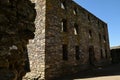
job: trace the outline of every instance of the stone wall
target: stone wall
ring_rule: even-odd
[[[35,38],[34,37],[34,33],[35,29],[34,22],[36,14],[36,12],[34,8],[36,6],[28,0],[0,0],[0,80],[22,80],[22,78],[26,73],[30,71],[29,64],[29,63],[27,44],[30,42],[27,40]]]
[[[112,47],[111,50],[111,54],[112,62],[113,64],[118,63],[120,63],[120,46],[114,46],[116,47]]]
[[[35,32],[35,37],[32,41],[31,39],[30,42],[28,46],[28,53],[30,64],[30,66],[31,72],[27,73],[27,75],[23,78],[26,80],[39,80],[43,79],[48,80],[52,80],[52,78],[63,76],[75,73],[79,71],[94,67],[101,66],[108,64],[110,60],[109,37],[108,36],[107,24],[77,4],[71,0],[31,0],[35,3],[37,14],[37,16],[35,22],[36,31]]]
[[[49,78],[72,74],[82,70],[84,70],[94,66],[102,66],[108,64],[110,61],[110,57],[109,40],[108,35],[107,24],[80,6],[71,0],[46,0],[46,31],[45,38],[46,36],[45,51],[45,76],[46,80],[50,79]],[[77,28],[77,29],[75,28],[76,26]]]
[[[46,0],[31,0],[34,4],[35,2],[35,7],[37,14],[35,21],[35,26],[36,28],[35,35],[34,39],[29,41],[29,45],[27,46],[28,48],[28,52],[29,54],[28,53],[30,64],[30,66],[31,72],[27,73],[25,77],[23,78],[26,80],[35,80],[44,79],[45,65],[45,23],[46,25],[45,21],[46,5]]]

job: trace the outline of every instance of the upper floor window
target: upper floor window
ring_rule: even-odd
[[[62,19],[61,26],[62,27],[61,31],[63,32],[67,32],[67,20],[66,19]]]
[[[78,28],[78,26],[75,22],[74,27],[74,34],[77,35],[78,35],[79,31]]]
[[[105,29],[105,26],[103,22],[102,27],[103,25],[103,29]]]
[[[99,40],[101,43],[101,34],[99,32]]]
[[[88,21],[91,21],[90,16],[89,14],[88,17]]]
[[[106,37],[107,36],[103,35],[104,43],[106,42]]]
[[[100,25],[100,23],[98,19],[98,28]]]
[[[93,31],[89,30],[89,38],[93,37],[92,36],[92,32]]]
[[[61,7],[62,9],[66,9],[66,2],[64,1],[62,2],[61,3]]]
[[[73,14],[76,15],[77,15],[77,8],[75,7],[73,11]]]

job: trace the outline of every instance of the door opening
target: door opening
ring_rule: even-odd
[[[89,49],[89,61],[90,65],[94,65],[95,59],[94,47],[92,46],[90,46]]]

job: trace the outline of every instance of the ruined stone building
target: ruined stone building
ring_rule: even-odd
[[[109,42],[108,35],[107,24],[74,2],[75,1],[69,0],[30,0],[36,5],[32,4],[29,0],[0,0],[0,80],[22,80],[23,75],[24,76],[23,80],[40,80],[42,79],[49,80],[53,78],[71,74],[87,69],[91,67],[100,66],[107,64],[110,62],[110,55]],[[34,25],[35,22],[35,27]],[[27,74],[25,73],[28,72]]]
[[[36,15],[36,10],[34,8],[35,6],[36,5],[30,2],[32,1],[28,0],[0,0],[0,80],[22,80],[22,78],[26,73],[30,71],[29,65],[29,61],[27,49],[27,44],[30,42],[27,40],[35,38],[34,37],[35,27],[34,23]]]
[[[110,50],[111,53],[111,55],[112,61],[111,61],[114,65],[116,63],[120,63],[120,46],[113,46],[115,47],[111,47],[111,52]]]
[[[75,1],[69,0],[34,0],[32,1],[36,4],[36,8],[37,14],[35,23],[36,25],[35,38],[29,42],[28,49],[28,55],[30,62],[30,66],[31,72],[26,75],[25,78],[33,78],[35,79],[44,78],[47,80],[52,78],[75,73],[79,71],[87,69],[92,66],[101,66],[106,64],[110,62],[110,53],[109,44],[108,33],[107,24],[74,2]]]

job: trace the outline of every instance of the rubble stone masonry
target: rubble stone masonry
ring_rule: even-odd
[[[34,21],[36,16],[36,12],[34,8],[35,6],[36,5],[30,2],[32,1],[26,0],[0,0],[0,80],[22,80],[22,78],[26,73],[30,71],[29,62],[27,44],[30,42],[27,40],[35,38],[34,37],[35,28]]]
[[[35,26],[36,24],[35,39],[31,40],[28,46],[31,73],[30,71],[25,77],[28,80],[28,79],[33,80],[39,80],[43,79],[48,80],[52,80],[52,78],[58,77],[75,73],[79,71],[87,69],[91,67],[94,67],[106,65],[110,62],[110,57],[109,40],[107,26],[107,24],[74,2],[75,1],[70,0],[31,0],[36,4],[37,18],[36,16]]]
[[[107,24],[74,2],[75,1],[69,0],[30,0],[32,1],[26,0],[0,0],[0,80],[53,80],[53,78],[68,75],[73,74],[79,71],[100,66],[106,65],[111,62],[110,61],[110,55],[109,40],[108,33]],[[28,72],[27,74],[25,73]]]
[[[36,28],[35,35],[34,39],[29,41],[28,50],[29,55],[27,56],[29,56],[30,66],[31,72],[27,73],[25,77],[23,78],[26,80],[35,80],[44,79],[45,67],[45,25],[46,25],[45,21],[46,5],[46,0],[32,0],[33,4],[34,2],[36,6],[35,7],[37,13],[35,21],[35,26]]]

